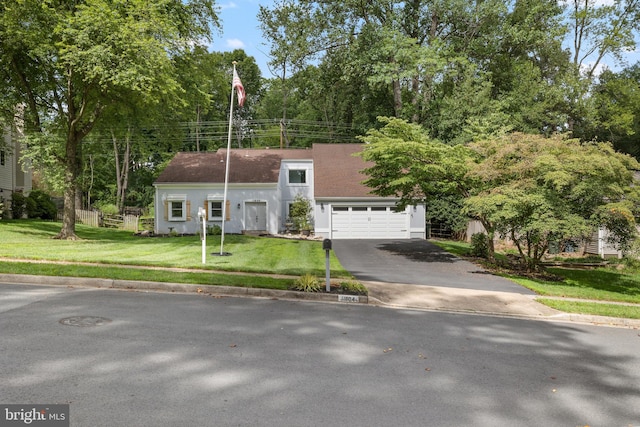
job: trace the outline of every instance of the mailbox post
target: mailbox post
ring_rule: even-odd
[[[202,250],[202,264],[206,264],[206,211],[203,207],[199,207],[198,212],[198,217],[202,224],[201,238]]]
[[[324,239],[323,242],[323,249],[325,250],[326,256],[326,292],[330,292],[330,251],[332,248],[332,241],[329,239]]]

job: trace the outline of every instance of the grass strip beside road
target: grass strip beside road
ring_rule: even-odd
[[[513,272],[505,273],[497,273],[541,295],[556,298],[538,298],[536,301],[561,311],[585,314],[636,319],[640,318],[640,269],[636,263],[630,262],[587,270],[576,268],[546,268],[545,271],[558,278],[558,280],[548,280],[544,278],[526,277]],[[434,241],[438,246],[447,251],[461,257],[467,257],[472,246],[466,242],[443,241]],[[504,262],[508,261],[505,255],[496,253],[496,258]],[[609,302],[617,302],[637,305],[606,304]],[[576,301],[572,299],[580,299],[585,301]],[[558,298],[571,298],[564,300]]]
[[[640,319],[640,307],[618,304],[610,304],[598,302],[589,302],[570,300],[564,300],[545,298],[538,298],[536,301],[563,312],[570,313],[584,314],[602,316],[632,319]]]
[[[219,286],[259,288],[283,290],[289,290],[295,279],[253,275],[215,273],[208,271],[199,272],[195,271],[183,272],[170,271],[158,269],[84,265],[47,263],[17,262],[0,262],[0,273],[7,274],[18,274],[68,277],[105,278],[116,280],[148,281],[155,282]]]
[[[599,268],[591,270],[582,270],[563,268],[547,268],[548,272],[562,279],[557,281],[539,279],[509,275],[507,277],[543,296],[550,296],[602,301],[609,301],[640,304],[640,275],[631,271],[619,271],[613,268]]]

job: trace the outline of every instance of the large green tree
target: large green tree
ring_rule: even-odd
[[[340,123],[353,123],[355,128],[375,126],[375,117],[365,112],[394,116],[422,124],[441,140],[457,141],[466,139],[450,132],[468,127],[502,127],[507,114],[518,114],[521,118],[514,127],[521,130],[554,126],[564,121],[548,112],[558,102],[556,94],[547,93],[547,89],[568,59],[561,46],[563,28],[559,23],[562,11],[554,1],[546,0],[509,1],[497,0],[479,2],[418,0],[406,2],[370,1],[323,2],[310,0],[277,2],[270,8],[263,7],[260,19],[274,59],[279,58],[281,64],[296,64],[289,71],[298,73],[313,59],[318,66],[319,76],[314,80],[324,88],[316,91],[312,102],[318,105],[335,106],[334,113],[340,113]],[[524,76],[528,90],[504,100],[513,91],[522,87]],[[287,94],[295,89],[289,85]],[[487,112],[497,112],[489,117]]]
[[[607,140],[611,141],[616,149],[640,158],[640,63],[617,72],[607,70],[599,76],[599,80],[592,92],[595,119],[592,127],[586,129],[585,136],[590,139]]]
[[[495,138],[471,144],[470,148],[477,158],[466,173],[472,182],[482,183],[482,187],[465,200],[465,210],[472,217],[486,218],[500,235],[511,240],[518,249],[523,267],[530,271],[535,270],[552,242],[570,239],[589,240],[598,227],[606,227],[611,233],[612,242],[622,249],[627,248],[636,235],[634,217],[639,211],[640,194],[635,186],[634,172],[640,169],[640,165],[633,157],[615,152],[610,143],[585,143],[557,135],[546,137],[538,135],[511,134],[500,138]]]
[[[174,57],[191,49],[193,45],[209,37],[211,28],[218,24],[212,0],[76,0],[70,1],[10,0],[0,3],[0,69],[3,74],[0,84],[4,107],[24,103],[27,132],[41,134],[32,140],[34,144],[47,144],[48,153],[58,160],[64,183],[64,216],[59,238],[75,238],[76,187],[81,168],[82,142],[99,122],[106,108],[123,97],[139,97],[141,103],[181,106],[183,89],[178,81]]]
[[[385,126],[381,129],[369,131],[362,139],[367,143],[362,153],[363,158],[375,164],[364,171],[369,177],[365,182],[377,195],[399,197],[399,207],[417,203],[429,204],[431,199],[457,196],[463,199],[464,212],[471,218],[481,221],[489,236],[489,253],[493,258],[493,236],[498,235],[511,239],[518,249],[524,267],[529,270],[535,269],[551,241],[573,238],[589,238],[597,227],[607,227],[620,247],[626,246],[635,235],[634,215],[638,213],[640,195],[634,183],[634,171],[640,170],[640,164],[630,156],[618,153],[607,143],[582,143],[557,136],[549,137],[515,133],[491,138],[471,144],[451,146],[433,140],[418,126],[399,119],[383,119]]]
[[[564,80],[568,129],[573,132],[574,137],[588,138],[589,131],[599,119],[593,115],[596,108],[591,91],[602,68],[606,69],[605,58],[609,58],[609,65],[627,65],[627,53],[635,51],[637,45],[636,40],[640,31],[640,0],[616,0],[609,2],[600,2],[588,0],[574,0],[567,3],[567,40],[571,46],[571,69]]]

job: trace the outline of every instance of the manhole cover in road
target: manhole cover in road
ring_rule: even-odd
[[[64,318],[59,321],[62,325],[83,327],[98,326],[102,326],[111,322],[113,320],[106,318],[102,317],[90,316],[75,316],[71,317]]]

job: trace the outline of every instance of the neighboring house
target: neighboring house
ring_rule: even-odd
[[[28,195],[32,188],[32,176],[30,168],[23,169],[19,160],[22,154],[20,140],[22,129],[18,127],[3,126],[0,122],[0,129],[3,140],[0,144],[0,199],[4,204],[5,212],[10,212],[10,205],[11,197],[14,192],[20,191]]]
[[[606,229],[601,227],[592,234],[591,239],[587,242],[584,248],[584,253],[590,255],[596,255],[602,258],[623,258],[623,252],[617,248],[615,244],[609,242],[609,231]],[[466,238],[467,242],[471,242],[471,236],[476,233],[486,233],[485,229],[480,222],[476,220],[471,220],[468,225]],[[577,247],[572,250],[579,250]],[[640,226],[638,230],[640,233]],[[496,240],[500,240],[497,237]]]
[[[597,255],[603,258],[622,258],[624,253],[613,244],[608,241],[609,231],[604,228],[599,228],[592,236],[585,249],[585,253],[593,255]]]
[[[425,238],[425,205],[410,206],[398,213],[394,209],[397,199],[376,197],[362,182],[367,177],[360,172],[369,165],[354,153],[360,152],[364,144],[315,144],[309,149],[232,149],[230,154],[225,233],[257,232],[275,235],[287,230],[289,209],[296,196],[300,195],[310,200],[313,207],[314,231],[316,236],[335,239],[348,238]],[[226,149],[215,152],[182,152],[177,154],[155,182],[155,233],[166,234],[172,231],[182,234],[194,234],[200,230],[198,208],[205,208],[207,226],[222,225]]]

